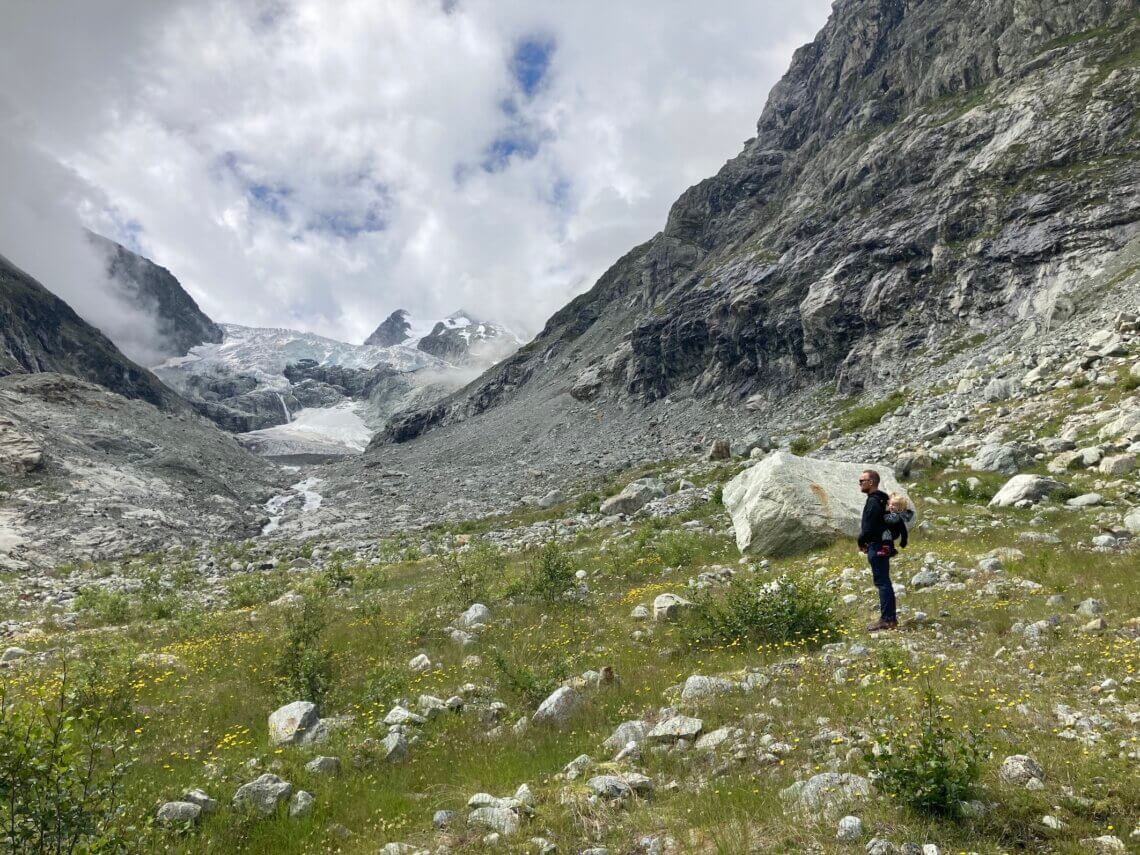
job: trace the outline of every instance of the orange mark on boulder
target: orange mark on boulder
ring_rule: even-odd
[[[810,489],[817,499],[821,506],[823,513],[830,518],[831,511],[829,498],[825,490],[819,484],[811,483]]]

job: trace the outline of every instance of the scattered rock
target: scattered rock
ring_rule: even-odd
[[[566,726],[580,705],[581,697],[578,692],[568,686],[562,686],[545,699],[531,718],[532,723],[550,725],[559,728]]]
[[[1020,502],[1038,503],[1065,485],[1053,479],[1042,476],[1029,474],[1020,474],[1012,477],[998,492],[991,500],[989,504],[995,507],[1004,507],[1016,505]]]
[[[724,678],[693,675],[686,680],[681,695],[683,701],[692,701],[704,698],[731,693],[739,688],[738,684]]]
[[[160,806],[156,816],[156,821],[162,825],[181,825],[196,822],[202,813],[201,805],[186,801],[171,801]]]
[[[319,756],[306,763],[305,770],[313,774],[330,775],[339,774],[341,767],[341,763],[338,757],[332,756]]]
[[[871,793],[871,782],[864,777],[848,773],[825,772],[814,776],[805,782],[799,782],[779,792],[782,799],[796,803],[800,807],[814,814],[826,815],[849,803],[867,798]]]
[[[1127,849],[1123,841],[1112,835],[1103,835],[1095,838],[1085,838],[1080,841],[1081,845],[1089,852],[1095,855],[1114,855],[1127,852]]]
[[[306,732],[318,722],[319,718],[316,705],[307,701],[296,701],[278,709],[270,714],[268,721],[269,738],[271,745],[297,744],[301,742]]]
[[[851,814],[842,818],[839,822],[836,836],[838,840],[846,842],[851,842],[860,840],[863,836],[863,824],[860,818]]]
[[[299,818],[308,815],[312,810],[316,798],[310,793],[303,790],[295,792],[290,801],[288,814],[292,818]]]
[[[1024,786],[1032,780],[1044,781],[1045,773],[1042,767],[1029,755],[1012,755],[1004,759],[999,771],[999,778],[1005,783],[1017,786]]]
[[[279,806],[289,798],[292,792],[292,785],[273,774],[266,773],[239,788],[233,798],[233,806],[238,809],[256,813],[266,816],[274,814]]]
[[[681,715],[676,715],[656,725],[647,735],[647,740],[656,743],[671,743],[682,739],[693,740],[700,734],[704,723],[699,719]]]
[[[664,497],[666,493],[663,485],[657,480],[650,478],[644,478],[632,482],[619,493],[605,500],[600,507],[600,513],[606,516],[621,514],[630,515],[638,511],[651,500]]]
[[[693,606],[690,601],[671,593],[662,593],[655,598],[653,604],[653,620],[660,622],[669,622],[677,620],[684,609]]]

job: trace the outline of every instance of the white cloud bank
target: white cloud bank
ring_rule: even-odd
[[[768,91],[787,66],[791,53],[824,23],[826,0],[688,3],[663,0],[536,2],[532,0],[200,0],[189,2],[41,0],[9,7],[0,37],[0,109],[16,119],[0,125],[5,170],[33,150],[68,176],[67,189],[32,172],[20,183],[22,206],[0,201],[0,251],[81,309],[80,286],[60,282],[49,261],[66,239],[27,219],[28,200],[41,199],[168,267],[214,319],[261,326],[286,326],[358,342],[396,307],[429,318],[463,307],[531,334],[571,296],[586,289],[618,256],[661,229],[669,205],[684,188],[717,170],[752,132]]]

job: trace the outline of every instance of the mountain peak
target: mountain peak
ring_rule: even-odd
[[[397,309],[388,316],[364,342],[365,346],[372,346],[389,347],[400,344],[406,341],[411,330],[408,311],[404,309]]]
[[[171,272],[114,241],[92,232],[87,232],[88,240],[104,254],[107,273],[120,287],[131,302],[156,318],[164,356],[184,356],[195,346],[207,343],[220,343],[223,338],[223,329],[206,315]]]

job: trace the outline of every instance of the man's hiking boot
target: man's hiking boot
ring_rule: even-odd
[[[866,630],[870,633],[887,630],[895,630],[899,627],[897,621],[888,621],[880,619],[880,620],[868,626]]]

